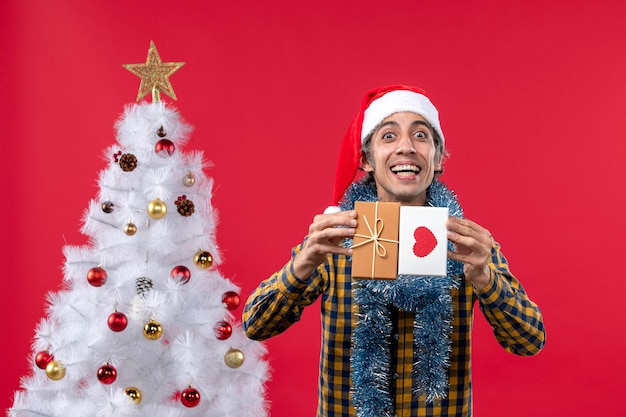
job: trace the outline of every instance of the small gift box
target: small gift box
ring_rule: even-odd
[[[355,208],[357,215],[357,225],[353,242],[352,269],[353,278],[378,279],[396,279],[398,272],[398,240],[400,203],[370,202],[355,202]]]
[[[400,221],[398,275],[418,275],[441,276],[447,275],[447,232],[446,223],[448,216],[448,208],[405,206],[400,208]]]

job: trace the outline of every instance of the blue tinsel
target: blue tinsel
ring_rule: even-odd
[[[459,285],[456,278],[462,274],[463,268],[461,263],[448,259],[447,267],[448,277],[400,275],[396,280],[353,280],[354,301],[359,307],[352,342],[352,400],[358,416],[392,416],[394,411],[390,391],[390,340],[392,328],[390,306],[406,311],[415,313],[414,336],[413,396],[424,396],[427,402],[446,397],[448,389],[448,377],[453,311],[451,290]],[[462,210],[454,194],[441,182],[435,179],[427,191],[427,205],[435,207],[447,207],[451,216],[463,217]],[[375,185],[362,180],[351,184],[340,204],[342,210],[353,210],[355,201],[378,201]]]

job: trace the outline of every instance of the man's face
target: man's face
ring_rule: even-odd
[[[435,161],[436,153],[433,135],[426,121],[423,117],[411,112],[398,112],[384,119],[372,135],[371,152],[371,161],[363,161],[363,169],[367,172],[372,172],[377,186],[378,197],[384,202],[399,202],[406,205],[424,205],[426,198],[426,190],[433,180],[435,170],[440,170],[442,166],[441,159]]]

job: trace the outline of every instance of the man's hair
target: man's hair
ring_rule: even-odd
[[[448,153],[443,142],[439,133],[430,126],[430,124],[427,124],[428,128],[431,133],[433,137],[435,148],[435,162],[439,162],[444,158],[448,156]],[[373,164],[371,147],[373,134],[376,130],[375,130],[365,138],[362,144],[361,150],[363,155],[370,164]],[[367,182],[372,182],[374,181],[372,173],[370,172],[365,180]],[[443,168],[439,171],[435,171],[435,177],[443,173]]]

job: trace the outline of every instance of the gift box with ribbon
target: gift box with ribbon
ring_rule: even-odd
[[[400,203],[374,202],[355,202],[355,208],[357,215],[357,224],[353,243],[352,268],[352,274],[353,278],[374,279],[396,279],[398,271],[398,248]]]

